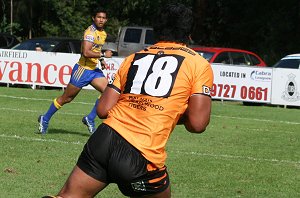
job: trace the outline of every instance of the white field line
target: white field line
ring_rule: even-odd
[[[238,117],[227,116],[219,115],[215,115],[213,114],[210,116],[215,117],[222,118],[233,119],[248,120],[264,122],[274,123],[278,123],[278,122],[283,124],[294,125],[300,125],[300,123],[298,122],[281,121],[277,121],[264,119],[246,118]],[[40,111],[24,109],[14,108],[8,108],[0,107],[0,110],[16,111],[23,112],[42,113]],[[62,111],[61,111],[56,112],[60,114],[71,115],[84,115],[86,114],[70,113]],[[79,103],[81,102],[76,102]],[[88,103],[91,104],[93,103]],[[86,104],[88,104],[87,102]]]
[[[82,145],[85,143],[81,142],[77,141],[78,142],[73,142],[65,141],[54,139],[49,139],[37,138],[33,138],[15,135],[11,135],[1,134],[0,136],[1,138],[12,139],[17,139],[22,141],[26,141],[41,142],[51,142],[58,143],[69,144]]]
[[[52,99],[46,99],[36,98],[20,97],[5,95],[0,95],[0,97],[8,98],[13,99],[25,100],[40,101],[47,101],[51,102],[54,100]],[[71,101],[73,102],[71,103],[77,104],[92,105],[95,103],[78,102]]]
[[[192,152],[174,151],[179,154],[190,155],[204,156],[216,158],[237,159],[242,159],[252,161],[257,161],[274,162],[280,163],[293,164],[300,164],[300,159],[299,161],[283,160],[273,159],[257,158],[249,156],[238,156],[223,154],[212,154],[204,153]]]
[[[16,111],[21,112],[27,112],[38,113],[42,113],[39,111],[22,109],[10,108],[0,108],[0,110]],[[67,115],[78,116],[76,115],[83,116],[87,114],[82,113],[71,113],[60,111],[58,111],[57,114],[62,114]]]
[[[298,122],[281,121],[280,120],[278,121],[279,120],[273,121],[275,120],[259,119],[251,118],[235,117],[230,116],[216,115],[210,115],[212,116],[222,118],[236,119],[245,120],[261,121],[262,122],[270,122],[279,123],[277,122],[281,123],[295,125],[300,125],[300,123]]]
[[[300,125],[300,123],[298,122],[281,121],[275,120],[277,121],[271,120],[263,119],[247,118],[237,117],[218,115],[212,115],[214,114],[210,115],[213,117],[224,118],[233,119],[248,120],[264,122],[276,123],[280,122],[279,123],[295,125]],[[41,101],[47,101],[51,102],[54,100],[52,99],[46,99],[34,98],[22,97],[18,97],[6,95],[1,95],[0,93],[0,97],[4,97],[14,99],[26,100]],[[0,110],[6,110],[19,111],[36,112],[38,113],[39,111],[24,110],[18,109],[0,108]],[[93,105],[94,103],[76,102],[71,102],[75,104]],[[58,112],[59,113],[71,115],[83,115],[81,114],[74,114],[70,113]]]
[[[168,152],[181,154],[186,155],[192,155],[210,157],[214,158],[231,159],[237,159],[253,161],[257,161],[272,162],[276,163],[293,164],[300,164],[300,161],[283,160],[273,159],[257,158],[249,156],[238,156],[223,154],[211,154],[205,153],[193,152],[175,151],[169,150]],[[35,138],[16,136],[18,135],[9,135],[1,134],[0,136],[1,138],[10,139],[16,139],[22,141],[42,142],[59,143],[66,144],[70,144],[79,145],[83,146],[85,143],[77,141],[78,142],[61,141],[63,140],[51,139]]]

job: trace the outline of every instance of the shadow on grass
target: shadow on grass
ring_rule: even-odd
[[[81,136],[85,137],[89,137],[90,135],[87,130],[81,131],[80,132],[78,131],[67,130],[59,129],[55,129],[51,128],[53,129],[49,129],[47,133],[48,134],[67,134]]]

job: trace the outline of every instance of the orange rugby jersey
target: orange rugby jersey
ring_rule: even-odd
[[[86,29],[83,36],[83,40],[94,43],[93,44],[92,51],[101,53],[101,49],[104,44],[107,37],[107,33],[104,30],[100,31],[97,28],[94,24],[93,24]],[[78,64],[86,69],[93,70],[95,69],[97,64],[98,64],[98,58],[87,58],[82,55],[81,56],[78,63]]]
[[[155,164],[159,168],[164,166],[166,158],[165,146],[169,137],[181,115],[185,112],[188,104],[189,97],[194,94],[203,94],[210,95],[210,90],[213,83],[213,72],[211,66],[207,61],[194,51],[182,45],[169,42],[160,42],[142,51],[126,58],[118,70],[113,84],[109,86],[120,93],[120,97],[117,103],[108,113],[108,118],[103,122],[113,128],[123,137],[143,154],[145,158]]]

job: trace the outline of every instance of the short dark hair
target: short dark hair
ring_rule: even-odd
[[[172,3],[162,7],[162,8],[155,19],[154,17],[154,21],[153,25],[155,37],[158,40],[170,41],[179,42],[187,44],[189,41],[189,37],[191,33],[193,24],[193,13],[191,9],[182,4],[178,3]]]
[[[94,17],[98,14],[96,13],[105,13],[107,17],[107,11],[102,7],[95,7],[92,12],[92,16]]]

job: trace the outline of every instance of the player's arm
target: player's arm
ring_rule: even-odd
[[[82,43],[82,55],[87,58],[100,58],[104,55],[100,52],[96,52],[92,51],[93,43],[91,41],[83,40]]]
[[[188,103],[188,107],[185,112],[182,116],[177,124],[184,124],[185,128],[190,132],[195,133],[200,133],[204,132],[210,121],[211,105],[211,97],[207,95],[201,94],[197,94],[191,96]]]
[[[97,107],[97,114],[99,118],[104,119],[107,117],[108,113],[108,112],[117,102],[119,98],[120,94],[114,87],[112,88],[107,86],[104,92],[101,96],[99,100],[99,103]]]

